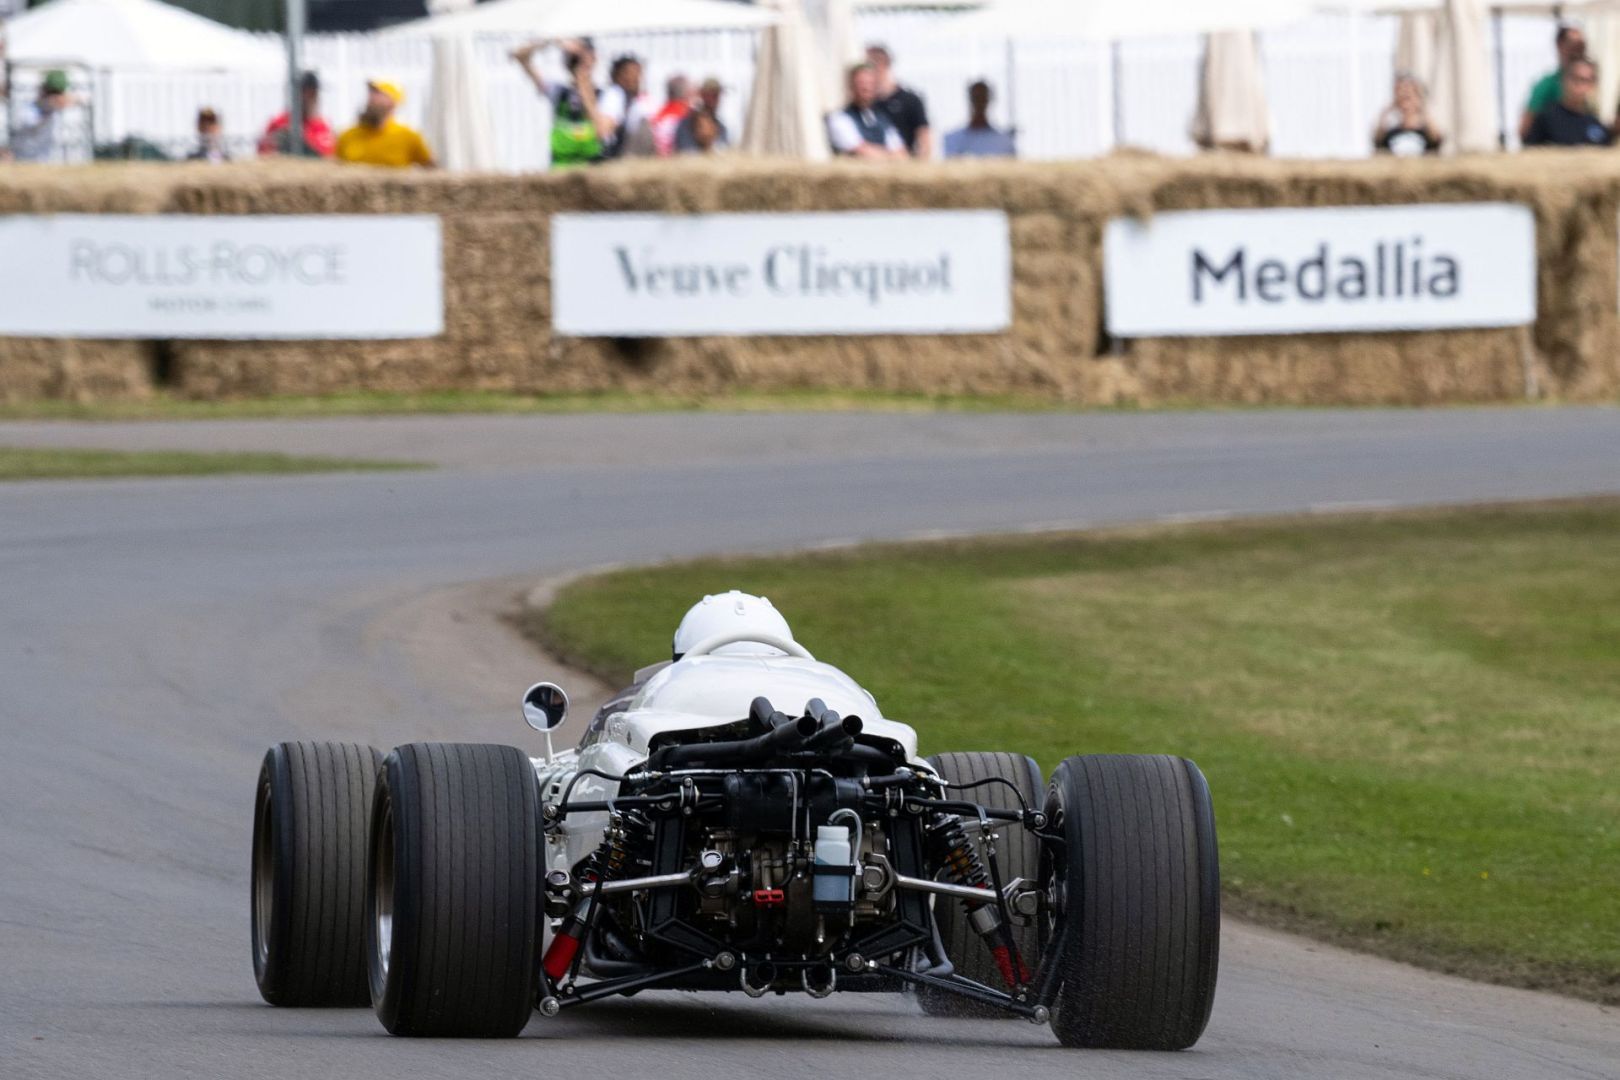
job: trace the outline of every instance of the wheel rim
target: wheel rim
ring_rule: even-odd
[[[371,891],[372,899],[376,965],[380,974],[386,979],[391,956],[394,898],[394,825],[391,801],[385,801],[374,839],[374,855],[375,875]]]
[[[252,913],[254,932],[254,951],[256,966],[262,972],[268,967],[274,912],[274,826],[271,786],[268,782],[260,782],[256,804],[252,874]]]

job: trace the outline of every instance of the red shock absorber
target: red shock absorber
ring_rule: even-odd
[[[1021,958],[1008,945],[999,909],[988,894],[984,902],[962,900],[970,924],[988,946],[998,970],[1007,986],[1014,989],[1028,982],[1030,975]],[[976,848],[969,839],[959,817],[942,814],[936,827],[947,872],[955,883],[991,892],[992,887]]]
[[[542,959],[542,967],[548,978],[554,982],[561,980],[571,969],[578,954],[584,935],[589,931],[591,909],[594,899],[594,884],[599,880],[604,882],[612,880],[621,873],[626,857],[626,834],[622,823],[616,819],[606,833],[602,844],[590,859],[580,877],[582,897],[557,930]]]

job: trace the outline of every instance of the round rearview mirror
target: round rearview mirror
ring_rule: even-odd
[[[522,700],[522,710],[525,721],[533,729],[540,732],[548,732],[560,726],[566,718],[569,702],[567,695],[561,687],[551,682],[541,682],[533,685],[525,693]]]

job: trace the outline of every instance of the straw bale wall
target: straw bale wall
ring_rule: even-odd
[[[0,339],[0,401],[45,397],[118,398],[148,394],[158,373],[180,394],[201,399],[382,390],[478,389],[543,392],[654,388],[679,393],[817,388],[1030,395],[1077,403],[1421,403],[1513,400],[1527,391],[1562,400],[1612,399],[1620,389],[1620,156],[1572,151],[1441,161],[1283,162],[1230,155],[1180,161],[1125,153],[1098,161],[1048,164],[987,162],[881,167],[846,162],[814,167],[761,160],[630,162],[558,175],[463,177],[344,168],[313,163],[0,169],[0,214],[66,212],[239,214],[434,213],[443,221],[446,329],[439,338],[407,341],[271,342],[176,341],[158,350],[149,343]],[[982,335],[645,339],[629,341],[558,338],[550,329],[549,220],[558,211],[764,211],[989,207],[1009,212],[1013,247],[1013,325],[1006,334]],[[1506,200],[1531,206],[1537,220],[1540,318],[1530,329],[1110,341],[1102,319],[1102,234],[1108,219],[1182,209],[1425,203]]]

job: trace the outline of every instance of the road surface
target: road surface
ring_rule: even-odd
[[[247,860],[254,775],[266,744],[295,737],[360,739],[384,746],[421,738],[494,739],[534,747],[514,705],[523,685],[552,672],[494,616],[533,580],[608,563],[880,538],[1274,512],[1620,492],[1620,412],[1608,408],[1043,416],[699,415],[422,418],[126,425],[0,424],[0,445],[176,446],[389,456],[441,463],[428,473],[0,485],[0,1078],[550,1077],[600,1068],[625,1077],[1000,1076],[1247,1078],[1620,1078],[1620,1015],[1588,1004],[1452,980],[1244,926],[1229,925],[1213,1022],[1195,1051],[1173,1055],[1068,1052],[1027,1023],[929,1021],[900,997],[769,1000],[651,993],[532,1023],[518,1042],[462,1044],[388,1039],[368,1011],[276,1011],[257,1000],[248,955]]]

